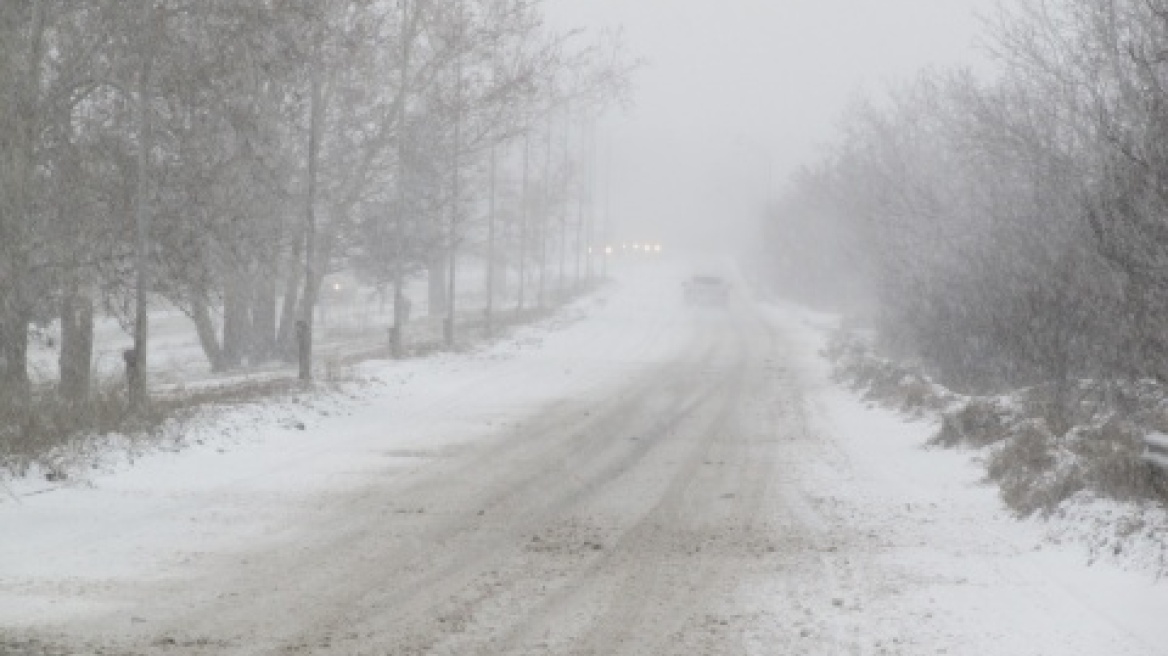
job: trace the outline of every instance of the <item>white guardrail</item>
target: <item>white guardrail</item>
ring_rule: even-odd
[[[1144,440],[1146,448],[1143,455],[1143,459],[1163,471],[1168,473],[1168,435],[1161,433],[1152,433],[1145,436]]]

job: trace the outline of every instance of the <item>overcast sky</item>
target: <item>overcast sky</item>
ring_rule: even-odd
[[[928,66],[985,62],[977,47],[978,15],[990,13],[996,0],[549,0],[553,19],[569,25],[623,27],[630,48],[647,61],[636,80],[635,108],[606,123],[613,147],[613,217],[623,239],[708,238],[716,226],[744,222],[795,167],[814,158],[817,146],[831,139],[841,113],[861,89],[877,90],[891,81],[907,79]]]

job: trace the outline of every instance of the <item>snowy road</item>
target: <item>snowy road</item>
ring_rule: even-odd
[[[322,417],[305,431],[278,432],[224,454],[214,450],[167,456],[94,482],[94,488],[42,495],[0,509],[0,626],[14,626],[11,653],[222,654],[589,654],[597,655],[952,654],[1152,655],[1168,653],[1168,593],[1141,574],[1087,567],[1074,550],[1043,549],[1027,527],[1006,518],[963,455],[920,450],[922,427],[867,409],[829,383],[815,352],[818,336],[795,311],[761,308],[741,294],[728,310],[689,310],[678,303],[679,276],[666,270],[648,274],[584,308],[586,317],[545,336],[533,333],[484,351],[422,363],[378,366],[392,383],[346,417]],[[83,526],[80,538],[59,524]]]

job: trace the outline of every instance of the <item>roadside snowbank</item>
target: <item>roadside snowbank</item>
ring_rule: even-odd
[[[999,486],[1003,502],[1021,517],[1032,517],[1045,534],[1045,543],[1077,545],[1086,550],[1089,563],[1103,560],[1160,577],[1168,573],[1168,512],[1164,508],[1168,479],[1142,459],[1144,434],[1163,429],[1168,419],[1168,391],[1152,381],[1105,385],[1089,381],[1076,381],[1068,402],[1052,410],[1052,390],[1041,386],[995,397],[961,396],[937,384],[912,367],[881,357],[857,336],[835,332],[823,351],[833,365],[832,378],[851,386],[870,403],[936,423],[928,444],[970,450],[985,467],[985,477]],[[1064,430],[1056,431],[1051,426],[1065,422]]]
[[[824,582],[842,587],[839,630],[854,631],[867,653],[907,654],[911,653],[1100,655],[1163,653],[1168,643],[1168,587],[1151,575],[1162,567],[1161,510],[1110,501],[1076,499],[1048,518],[1019,521],[1011,515],[985,477],[985,451],[944,450],[929,444],[941,426],[938,414],[926,403],[911,402],[906,413],[904,395],[897,396],[893,408],[882,407],[835,377],[827,352],[828,339],[838,320],[791,306],[774,306],[767,315],[794,343],[792,362],[804,384],[810,420],[824,446],[820,464],[793,483],[830,530],[825,558],[838,573],[839,581]],[[1118,533],[1124,533],[1122,550],[1112,549]],[[930,383],[921,377],[905,389]]]

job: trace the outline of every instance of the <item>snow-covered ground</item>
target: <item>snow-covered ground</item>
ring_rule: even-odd
[[[395,598],[382,591],[354,591],[358,620],[323,619],[319,608],[311,621],[343,627],[300,652],[359,653],[332,641],[432,624],[444,636],[410,644],[420,653],[563,653],[578,628],[587,644],[635,654],[657,635],[663,653],[712,654],[1168,654],[1168,587],[1146,573],[1088,561],[1079,544],[1052,544],[1039,526],[1011,520],[967,454],[923,448],[933,428],[866,405],[831,381],[820,354],[828,320],[792,307],[757,305],[740,292],[731,311],[683,307],[679,283],[690,269],[662,264],[624,272],[620,282],[497,344],[405,362],[370,362],[356,368],[360,383],[253,406],[230,408],[174,437],[166,448],[139,448],[132,459],[110,456],[87,476],[63,488],[32,479],[14,482],[0,509],[0,649],[36,633],[53,643],[153,645],[165,653],[269,653],[299,619],[261,618],[264,605],[290,613],[289,588],[315,600],[324,579],[385,576],[409,586],[411,571],[422,571],[417,611],[383,626],[367,617],[393,612]],[[229,612],[250,621],[249,637],[174,639],[169,631],[218,626],[236,591],[226,573],[234,573],[258,608]],[[591,536],[562,560],[549,560],[566,525]],[[619,630],[601,638],[574,625],[618,620]],[[436,623],[450,603],[462,610],[457,625]],[[710,602],[655,598],[685,590]],[[683,554],[668,548],[713,531]],[[718,540],[722,526],[742,532],[739,542]],[[548,502],[507,496],[541,489]],[[673,371],[678,378],[637,383],[659,371]],[[666,619],[679,623],[675,634],[649,624]],[[375,544],[398,560],[381,564]],[[517,624],[504,613],[534,617]]]
[[[542,405],[619,384],[631,373],[676,357],[691,331],[673,296],[653,299],[655,290],[674,287],[674,270],[643,269],[637,283],[614,294],[605,290],[566,308],[551,319],[520,330],[503,342],[470,353],[446,354],[399,362],[374,361],[358,366],[354,374],[360,381],[335,390],[240,408],[225,408],[214,419],[185,429],[158,448],[120,444],[83,479],[68,485],[27,478],[8,484],[8,499],[0,499],[0,627],[41,625],[118,607],[119,600],[104,594],[122,580],[158,581],[191,575],[199,561],[281,536],[293,516],[322,493],[359,487],[367,477],[384,475],[386,469],[407,468],[524,419]]]
[[[854,632],[863,653],[938,653],[979,655],[996,654],[1168,654],[1168,583],[1157,581],[1151,568],[1125,570],[1106,562],[1094,562],[1083,543],[1058,544],[1041,520],[1018,521],[1009,514],[997,496],[997,487],[985,481],[984,467],[965,452],[925,447],[938,428],[933,421],[907,421],[903,415],[863,403],[853,392],[831,382],[829,363],[820,355],[831,321],[793,307],[771,309],[770,316],[798,344],[792,364],[802,368],[813,426],[832,446],[830,455],[797,468],[796,485],[826,523],[826,531],[840,543],[827,555],[851,580],[842,620],[834,629]]]

